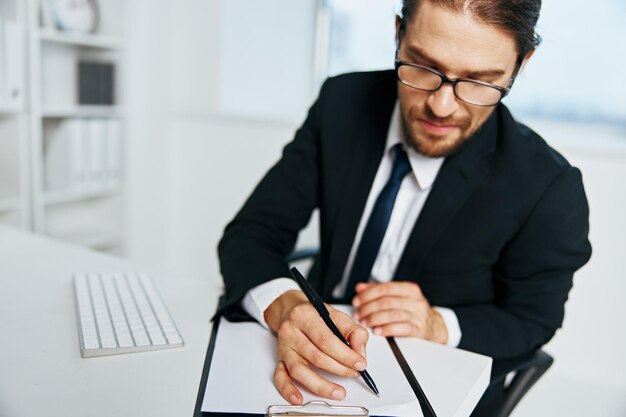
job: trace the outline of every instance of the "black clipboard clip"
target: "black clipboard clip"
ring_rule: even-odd
[[[339,406],[331,405],[325,402],[326,401],[310,401],[300,406],[286,405],[272,405],[268,407],[266,417],[285,417],[289,416],[306,417],[339,417],[352,416],[369,417],[369,409],[359,406]]]

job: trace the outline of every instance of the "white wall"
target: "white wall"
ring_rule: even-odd
[[[303,119],[311,97],[305,66],[312,64],[312,1],[291,10],[288,0],[264,0],[262,18],[235,19],[231,11],[259,2],[240,0],[227,12],[221,9],[226,1],[178,0],[175,6],[165,0],[135,0],[131,16],[131,61],[130,98],[132,115],[129,195],[130,256],[143,264],[170,270],[173,277],[182,274],[201,275],[215,284],[216,292],[206,297],[217,297],[220,280],[216,255],[216,245],[226,223],[234,214],[260,177],[279,156],[282,146],[292,138],[294,130]],[[622,256],[626,255],[625,231],[626,194],[620,184],[626,177],[626,150],[615,139],[598,148],[602,136],[624,136],[623,132],[606,132],[594,127],[581,137],[581,129],[575,126],[568,132],[559,127],[537,124],[536,128],[582,170],[591,208],[591,236],[594,252],[591,262],[576,275],[564,326],[546,349],[556,357],[555,365],[516,409],[516,417],[548,415],[586,416],[590,415],[623,416],[626,411],[626,356],[620,350],[626,343],[626,335],[622,321],[626,316],[626,307],[620,302],[626,286]],[[258,69],[269,85],[283,85],[294,92],[289,96],[267,96],[267,104],[277,109],[290,108],[287,117],[281,120],[274,114],[249,117],[248,109],[238,116],[215,116],[220,94],[227,94],[229,89],[242,100],[259,100],[250,87],[237,89],[231,78],[222,76],[230,60],[239,60],[230,50],[226,55],[221,47],[235,43],[244,57],[246,45],[238,44],[232,33],[237,26],[254,35],[253,49],[264,48],[270,56],[280,57],[284,43],[276,44],[276,39],[283,38],[290,46],[288,56],[296,65],[276,79],[266,67]],[[286,31],[280,32],[292,15],[299,20]],[[310,229],[304,241],[315,242],[315,231]],[[222,37],[224,24],[230,37],[226,42]],[[233,21],[223,21],[219,18],[226,15]]]
[[[312,99],[313,36],[315,1],[272,0],[264,3],[248,0],[209,1],[187,0],[177,2],[137,0],[132,3],[130,30],[130,105],[132,114],[129,183],[129,254],[134,260],[179,274],[198,274],[206,277],[217,285],[221,283],[216,256],[216,247],[225,225],[233,216],[262,175],[279,157],[282,147],[292,138],[297,125],[301,122]],[[277,47],[269,48],[269,59],[262,54],[263,48],[280,43]]]
[[[563,327],[545,349],[555,357],[555,364],[519,406],[514,415],[520,417],[543,415],[593,416],[626,416],[626,355],[622,352],[626,342],[626,333],[623,322],[626,317],[626,308],[622,299],[626,291],[626,268],[623,261],[626,250],[626,219],[623,214],[626,209],[626,193],[621,185],[626,176],[626,135],[622,132],[605,131],[604,136],[613,139],[609,141],[602,141],[601,128],[590,129],[579,127],[565,130],[537,123],[535,128],[547,138],[554,138],[553,144],[574,165],[581,169],[590,207],[590,238],[593,248],[591,261],[575,275],[574,284],[566,309],[566,315]]]

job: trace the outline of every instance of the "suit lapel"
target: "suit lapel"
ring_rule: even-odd
[[[378,169],[384,150],[392,113],[396,101],[395,76],[392,81],[386,79],[378,85],[368,106],[360,116],[359,127],[354,138],[349,141],[353,144],[348,166],[347,177],[344,188],[345,191],[339,205],[338,213],[334,223],[333,239],[329,244],[329,252],[328,269],[322,278],[325,282],[323,298],[330,299],[333,288],[342,276],[370,190]]]
[[[476,134],[474,138],[455,154],[446,159],[440,170],[425,204],[415,224],[395,273],[394,279],[407,279],[407,277],[417,277],[421,271],[431,248],[472,193],[475,188],[490,171],[488,155],[494,152],[497,132],[497,110],[495,110],[488,120]]]

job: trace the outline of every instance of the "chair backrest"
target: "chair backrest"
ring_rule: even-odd
[[[520,363],[511,371],[516,373],[513,378],[505,388],[504,400],[500,408],[494,411],[494,417],[508,417],[519,402],[530,389],[552,365],[554,359],[548,354],[541,350],[537,350],[529,357]]]

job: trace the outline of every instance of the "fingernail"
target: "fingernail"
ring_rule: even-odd
[[[294,405],[298,403],[298,399],[297,396],[296,396],[292,394],[289,398],[289,402]]]
[[[377,328],[373,329],[373,330],[376,335],[381,335],[382,333],[382,329],[380,328]]]
[[[366,358],[367,358],[366,349],[365,350],[365,345],[362,345],[360,349],[360,351],[363,357]]]
[[[344,395],[342,391],[338,389],[336,389],[331,393],[332,398],[339,400],[343,399]]]
[[[358,371],[363,371],[367,368],[366,367],[365,363],[361,361],[357,361],[354,365],[354,369],[355,369]]]
[[[352,302],[353,306],[358,307],[361,303],[359,299],[358,298],[354,298]]]

